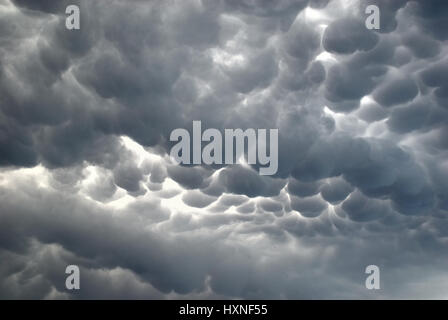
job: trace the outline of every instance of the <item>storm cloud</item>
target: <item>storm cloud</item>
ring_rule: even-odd
[[[235,1],[231,0],[145,1],[97,0],[56,1],[0,0],[0,299],[90,299],[99,298],[208,299],[315,299],[447,298],[448,237],[448,6],[446,1],[324,0]],[[278,170],[274,176],[260,176],[257,165],[177,165],[170,157],[170,132],[178,127],[188,130],[197,119],[207,128],[278,129]],[[372,264],[381,267],[381,291],[365,289],[365,267]],[[65,7],[71,3],[80,6],[81,30],[65,29]],[[381,11],[381,29],[369,31],[364,25],[366,5],[377,5]],[[65,268],[70,264],[81,267],[81,290],[65,289]]]

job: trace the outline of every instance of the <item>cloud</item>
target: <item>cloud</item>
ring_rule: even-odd
[[[377,90],[373,95],[375,100],[382,105],[387,107],[395,105],[400,103],[404,103],[410,101],[415,98],[418,93],[418,89],[416,83],[411,79],[395,79],[391,81],[380,86]]]
[[[374,32],[367,29],[361,20],[350,18],[342,18],[331,23],[327,28],[323,36],[323,45],[326,51],[342,54],[348,54],[353,53],[358,50],[367,51],[373,49],[378,41],[378,37]]]
[[[184,195],[182,199],[185,203],[186,204],[192,207],[202,208],[207,206],[214,202],[214,201],[218,198],[209,196],[198,191],[189,191]]]
[[[81,30],[69,31],[64,27],[67,1],[0,1],[0,262],[0,297],[7,299],[31,298],[66,299],[114,298],[189,299],[199,298],[308,299],[447,298],[440,285],[446,277],[446,245],[448,202],[447,128],[448,74],[446,37],[447,7],[445,1],[372,0],[338,1],[319,0],[283,1],[176,1],[170,4],[154,1],[71,1],[81,7]],[[257,164],[179,166],[169,156],[171,131],[176,128],[190,129],[194,120],[200,120],[204,128],[279,129],[278,172],[273,176],[259,176]],[[382,269],[382,292],[367,291],[364,286],[366,265],[376,264]],[[65,289],[65,267],[70,264],[80,265],[83,287],[78,293]],[[379,5],[381,16],[381,30],[366,30],[364,23],[367,4]]]
[[[249,197],[262,196],[274,196],[279,194],[285,183],[280,179],[273,180],[266,176],[260,176],[254,171],[243,167],[239,165],[235,165],[220,172],[219,177],[220,180],[227,192],[232,193],[245,195]]]
[[[324,184],[320,189],[320,193],[323,199],[324,199],[330,203],[334,204],[346,199],[349,194],[353,191],[353,187],[349,184],[343,179],[339,178],[335,178],[330,180],[329,182]]]

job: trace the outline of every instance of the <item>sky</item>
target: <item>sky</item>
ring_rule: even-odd
[[[171,0],[167,1],[73,0],[0,0],[0,299],[440,299],[448,298],[448,1],[366,0]],[[191,129],[197,119],[205,129],[278,129],[278,170],[273,176],[260,175],[256,166],[241,162],[231,165],[178,165],[170,156],[170,133],[177,128]],[[67,30],[65,8],[72,3],[80,7],[80,30]],[[381,290],[367,290],[365,285],[367,265],[379,266]],[[367,30],[365,7],[374,4],[380,9],[380,30]],[[67,265],[80,266],[80,290],[66,290]]]

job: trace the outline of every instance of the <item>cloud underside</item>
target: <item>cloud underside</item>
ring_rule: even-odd
[[[447,51],[448,2],[444,1],[371,0],[343,1],[302,0],[296,1],[132,1],[50,1],[0,0],[0,298],[60,298],[79,299],[102,298],[271,298],[275,299],[330,298],[447,298],[448,210],[448,69]],[[177,166],[169,156],[171,131],[180,127],[190,131],[194,120],[201,120],[203,128],[279,128],[278,172],[272,176],[259,176],[258,169],[243,162],[232,165]],[[81,291],[66,291],[64,268],[72,263],[81,267]],[[382,290],[373,292],[365,289],[365,266],[372,264],[380,266]],[[65,29],[65,7],[73,3],[81,8],[81,30]],[[381,30],[365,29],[366,5],[375,4],[381,9]]]

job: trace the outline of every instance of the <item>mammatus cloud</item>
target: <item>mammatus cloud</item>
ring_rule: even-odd
[[[187,298],[447,298],[448,215],[448,76],[447,45],[448,3],[444,1],[371,0],[341,1],[302,0],[298,1],[132,1],[48,1],[0,0],[0,298],[151,298],[164,299]],[[201,121],[203,128],[230,129],[278,129],[278,170],[271,176],[259,175],[260,166],[240,160],[235,164],[177,165],[170,156],[170,133],[178,127],[189,131],[194,121]],[[364,267],[373,264],[381,268],[381,290],[366,290]],[[64,285],[67,265],[80,266],[82,289],[69,292]],[[371,31],[364,26],[366,6],[377,5],[381,13],[381,29]],[[65,8],[72,3],[80,6],[81,29],[67,31]]]

